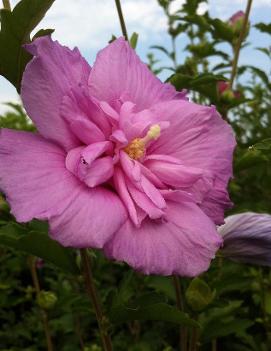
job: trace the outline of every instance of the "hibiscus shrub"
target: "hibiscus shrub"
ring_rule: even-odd
[[[90,248],[87,252],[104,315],[99,324],[102,335],[110,335],[114,350],[123,351],[223,350],[228,351],[269,351],[271,342],[271,240],[271,156],[271,85],[270,68],[239,64],[234,68],[236,53],[250,43],[250,28],[271,35],[271,24],[247,22],[248,11],[236,13],[227,21],[198,14],[198,7],[204,0],[188,0],[172,14],[169,0],[157,0],[168,20],[167,31],[172,40],[172,48],[165,47],[160,42],[150,48],[148,67],[142,63],[134,50],[138,39],[135,32],[129,41],[114,36],[108,46],[99,53],[92,69],[77,49],[71,50],[51,39],[52,29],[40,30],[34,36],[30,35],[52,4],[53,0],[21,0],[12,11],[7,8],[1,10],[0,53],[0,73],[13,84],[22,97],[23,106],[10,102],[10,111],[0,117],[0,262],[0,351],[76,350],[98,351],[103,349],[94,309],[90,303],[84,287],[82,248]],[[265,55],[271,60],[271,50],[251,43],[258,55]],[[188,44],[180,56],[179,36],[185,37]],[[154,76],[167,77],[165,84]]]

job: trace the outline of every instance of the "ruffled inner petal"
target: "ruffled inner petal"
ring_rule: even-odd
[[[100,142],[105,140],[105,137],[103,133],[94,123],[89,120],[85,119],[81,117],[78,117],[78,118],[70,123],[70,128],[77,138],[85,144],[88,145],[93,143]]]
[[[175,187],[184,188],[192,186],[198,180],[203,177],[203,170],[193,167],[185,166],[181,164],[173,158],[173,162],[165,155],[160,155],[159,159],[150,156],[145,162],[144,165],[154,173],[161,181],[170,186]]]
[[[111,142],[107,141],[102,142],[94,143],[86,147],[80,147],[73,149],[69,151],[66,157],[66,168],[75,175],[83,182],[88,186],[92,188],[109,180],[112,176],[114,171],[113,160],[111,156],[106,156],[100,157],[104,154],[112,150],[112,146]]]
[[[81,180],[88,186],[92,188],[97,186],[106,182],[113,176],[114,170],[113,162],[112,157],[108,156],[107,157],[103,157],[99,158],[92,162],[87,172]]]

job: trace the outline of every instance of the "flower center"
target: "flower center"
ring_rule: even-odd
[[[153,125],[152,125],[144,138],[136,138],[129,143],[129,144],[124,150],[129,156],[131,158],[136,160],[144,156],[146,150],[146,146],[149,141],[158,139],[160,135],[161,129],[161,127],[157,124]]]

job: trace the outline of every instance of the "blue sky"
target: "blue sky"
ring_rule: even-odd
[[[48,12],[46,17],[41,23],[38,28],[55,28],[54,38],[58,40],[62,43],[70,47],[78,46],[81,52],[91,65],[96,55],[97,51],[106,45],[112,34],[120,37],[121,33],[116,11],[113,0],[56,0],[53,6]],[[124,14],[129,34],[135,32],[139,33],[139,40],[137,52],[142,59],[146,60],[146,55],[151,45],[161,45],[170,48],[170,41],[166,31],[166,19],[162,11],[155,0],[122,0]],[[271,46],[270,36],[263,34],[252,28],[249,39],[251,45],[242,52],[240,59],[241,64],[252,64],[270,71],[270,64],[263,54],[251,49],[259,46],[264,47]],[[208,9],[211,15],[226,20],[235,12],[239,10],[245,10],[247,0],[209,0]],[[271,4],[271,0],[254,0],[250,18],[252,24],[259,22],[270,22]],[[20,101],[14,88],[2,77],[0,77],[0,113],[8,109],[3,103],[9,101]],[[180,35],[177,41],[178,49],[178,54],[180,61],[186,55],[181,52],[186,43],[184,35]],[[176,8],[181,6],[182,0],[174,0],[172,11]],[[203,4],[200,9],[202,13],[207,10],[207,5]],[[19,1],[11,0],[12,7]],[[162,60],[165,60],[164,56],[159,55]]]

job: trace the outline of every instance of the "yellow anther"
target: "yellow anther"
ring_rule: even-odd
[[[134,159],[138,159],[144,156],[145,150],[145,143],[139,138],[137,138],[133,140],[124,150],[129,156],[130,158]]]
[[[152,126],[151,126],[147,134],[147,136],[149,139],[153,139],[155,140],[159,138],[161,130],[161,127],[157,124]]]
[[[160,126],[157,124],[152,126],[151,126],[149,130],[144,138],[136,138],[130,142],[130,143],[124,150],[129,156],[130,158],[134,159],[138,159],[145,155],[145,149],[146,145],[149,141],[158,139],[160,135],[161,130]]]

